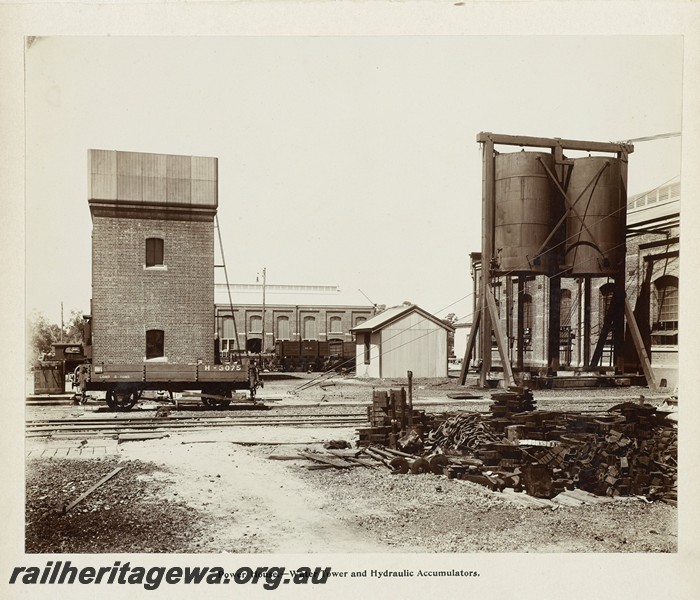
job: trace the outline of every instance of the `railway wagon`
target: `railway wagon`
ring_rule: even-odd
[[[275,348],[275,357],[280,369],[284,371],[322,371],[335,370],[350,371],[355,368],[355,343],[339,341],[317,341],[313,340],[293,341],[276,341]]]
[[[83,364],[76,369],[76,385],[83,395],[89,391],[104,391],[106,401],[109,407],[117,411],[126,411],[131,409],[140,399],[145,390],[167,391],[171,396],[176,392],[200,390],[200,396],[204,405],[218,408],[228,406],[234,398],[236,391],[245,390],[250,393],[250,398],[254,399],[256,390],[260,383],[258,368],[254,360],[243,357],[236,362],[227,364],[175,364],[153,363],[115,364]]]
[[[198,390],[205,404],[221,406],[231,403],[235,391],[248,390],[252,399],[259,384],[257,364],[253,359],[243,356],[228,364],[221,364],[215,350],[214,286],[216,217],[218,206],[218,159],[211,157],[187,156],[104,150],[88,150],[88,203],[92,220],[92,291],[89,340],[91,363],[78,368],[76,378],[81,394],[91,391],[104,391],[107,404],[115,410],[130,410],[146,390],[162,390],[171,393]]]

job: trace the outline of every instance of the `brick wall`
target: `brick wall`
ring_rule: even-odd
[[[146,357],[146,330],[159,329],[164,331],[166,359],[171,363],[214,362],[214,221],[194,221],[94,216],[92,238],[93,354],[95,363],[140,363]],[[158,236],[164,240],[164,268],[145,268],[145,239]]]

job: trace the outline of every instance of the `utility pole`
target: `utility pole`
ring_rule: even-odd
[[[61,302],[61,331],[60,342],[63,343],[64,339],[64,319],[63,306],[63,302]]]
[[[372,301],[361,289],[358,289],[358,290],[373,306],[373,315],[376,314],[377,308],[377,304]]]
[[[265,351],[265,328],[266,306],[266,268],[264,267],[262,271],[263,280],[262,291],[262,336],[261,353]]]

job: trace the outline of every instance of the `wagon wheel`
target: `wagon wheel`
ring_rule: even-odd
[[[135,405],[138,400],[138,391],[118,389],[113,391],[108,391],[106,394],[106,402],[110,408],[116,411],[128,411]]]
[[[204,395],[208,391],[202,390],[203,399],[202,400],[205,406],[216,408],[224,408],[229,406],[231,402],[232,392],[228,389],[216,389],[209,391],[212,395],[224,397],[228,399],[206,397]]]
[[[410,466],[411,473],[416,474],[420,474],[430,472],[430,465],[429,461],[423,458],[417,458]]]
[[[392,474],[407,474],[410,468],[408,462],[405,458],[397,456],[392,459],[389,463],[392,469]]]
[[[449,459],[443,454],[438,454],[433,456],[429,459],[430,471],[435,474],[444,474],[444,470],[449,464]]]

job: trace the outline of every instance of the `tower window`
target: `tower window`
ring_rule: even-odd
[[[164,331],[156,329],[146,330],[146,359],[160,358],[165,356],[164,349]]]
[[[164,240],[160,238],[146,238],[146,261],[145,263],[146,267],[160,266],[164,265]]]

